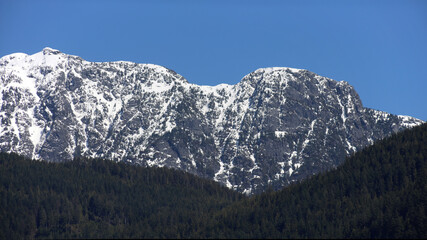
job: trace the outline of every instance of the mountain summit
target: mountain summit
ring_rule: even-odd
[[[230,188],[249,194],[263,190],[268,185],[278,187],[339,165],[347,156],[379,139],[406,128],[418,125],[424,122],[408,116],[399,116],[363,107],[361,100],[353,87],[344,81],[338,82],[305,70],[289,68],[261,68],[247,75],[237,85],[199,86],[191,83],[173,71],[157,65],[126,62],[88,62],[79,57],[65,54],[50,48],[33,55],[18,53],[5,56],[0,59],[0,151],[14,152],[36,159],[51,161],[69,161],[76,156],[99,157],[148,166],[164,166],[179,169],[221,182]]]

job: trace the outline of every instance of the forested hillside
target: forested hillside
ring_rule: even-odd
[[[222,207],[242,198],[243,196],[212,181],[200,178],[184,172],[165,168],[147,168],[101,160],[78,159],[65,163],[51,163],[27,160],[17,155],[0,153],[0,239],[57,238],[163,238],[184,237],[197,228]]]
[[[28,160],[14,154],[0,153],[0,239],[45,238],[276,238],[427,238],[427,123],[380,141],[350,157],[343,165],[331,171],[317,175],[276,192],[271,191],[248,198],[210,181],[180,171],[163,168],[147,168],[95,159],[79,159],[64,163],[51,163]]]

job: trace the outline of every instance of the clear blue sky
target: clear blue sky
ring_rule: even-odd
[[[216,85],[220,83],[236,84],[245,75],[259,68],[277,66],[303,68],[336,80],[345,80],[355,87],[365,106],[397,114],[410,115],[427,121],[427,1],[422,0],[350,1],[276,1],[270,0],[250,1],[175,1],[150,1],[50,0],[27,1],[15,0],[0,0],[0,57],[15,52],[33,54],[48,46],[69,54],[77,55],[89,61],[110,61],[123,60],[141,63],[153,63],[167,67],[184,76],[189,82],[204,85]]]

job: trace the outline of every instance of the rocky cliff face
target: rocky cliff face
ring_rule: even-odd
[[[126,62],[112,62],[104,63],[88,62],[78,57],[65,54],[53,49],[46,48],[41,52],[31,55],[19,53],[6,56],[0,59],[0,151],[19,153],[32,158],[50,161],[65,161],[77,156],[99,157],[149,166],[165,166],[180,169],[221,182],[231,188],[247,193],[252,193],[263,190],[268,185],[279,187],[338,165],[350,154],[375,141],[405,128],[421,124],[420,120],[406,116],[398,116],[375,110],[364,108],[355,90],[346,81],[338,82],[315,74],[309,71],[289,68],[271,68],[259,69],[247,75],[237,85],[200,86],[188,83],[184,78],[173,71],[157,65]]]

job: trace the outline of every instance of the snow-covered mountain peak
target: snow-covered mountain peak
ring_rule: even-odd
[[[267,83],[267,84],[292,81],[300,81],[304,78],[299,78],[298,76],[308,72],[307,70],[284,67],[270,67],[268,68],[260,68],[246,75],[241,81],[241,83],[245,83],[245,82],[249,83],[253,88],[256,84],[263,83]]]
[[[56,50],[50,48],[46,48],[41,51],[31,55],[29,55],[22,53],[16,53],[5,56],[0,59],[0,66],[4,66],[6,68],[14,68],[15,70],[19,69],[23,70],[27,70],[44,66],[45,67],[55,67],[59,64],[65,61],[67,55],[60,52]]]
[[[63,53],[61,52],[60,51],[49,47],[45,47],[42,51],[43,54],[46,55],[55,55]]]
[[[254,71],[255,73],[260,72],[262,72],[266,74],[277,72],[286,72],[297,73],[302,71],[306,71],[305,69],[301,69],[286,67],[268,67],[266,68],[260,68]]]

